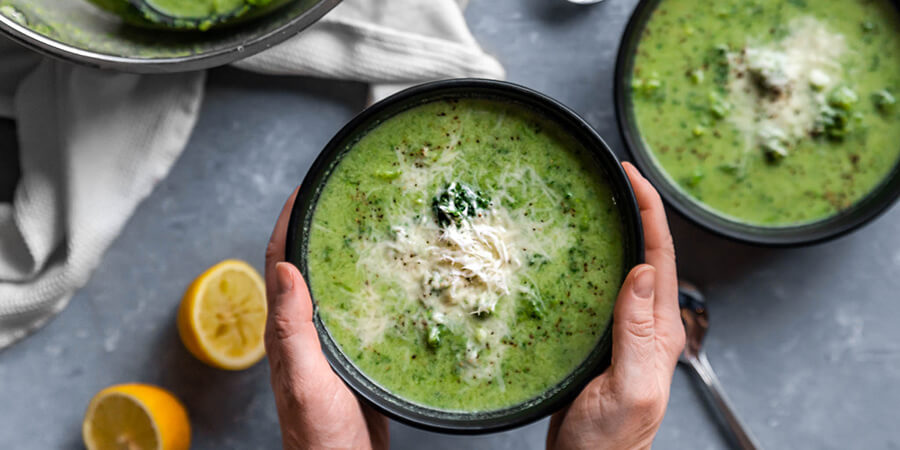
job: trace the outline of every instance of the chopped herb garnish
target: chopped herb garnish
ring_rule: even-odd
[[[734,175],[738,173],[741,167],[740,165],[733,163],[724,163],[717,166],[718,169],[725,173],[729,174]]]
[[[520,313],[526,317],[536,319],[542,319],[545,315],[545,305],[539,295],[531,291],[527,292],[522,292],[520,295],[520,307],[519,309]]]
[[[706,65],[712,72],[714,82],[720,89],[724,90],[728,82],[729,74],[729,62],[728,55],[730,51],[729,47],[726,45],[717,45],[711,49],[705,60]]]
[[[454,224],[459,225],[464,219],[476,216],[479,211],[486,209],[490,206],[490,202],[483,193],[461,183],[453,182],[446,187],[439,195],[433,198],[432,205],[433,210],[437,222],[440,226],[445,227]]]
[[[530,255],[527,262],[528,266],[536,266],[534,265],[542,266],[547,263],[547,259],[544,255],[537,253]]]

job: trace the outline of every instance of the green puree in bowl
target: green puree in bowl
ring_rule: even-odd
[[[262,5],[267,4],[272,0],[148,0],[147,3],[158,9],[176,17],[181,17],[202,18],[227,14],[237,11],[248,5]]]
[[[136,5],[130,0],[88,0],[102,8],[120,15],[125,21],[133,25],[145,27],[196,30],[204,31],[215,26],[235,23],[251,19],[272,11],[291,0],[144,0],[142,4]]]
[[[639,42],[631,81],[633,109],[640,134],[660,167],[687,195],[723,216],[748,224],[777,227],[808,223],[828,218],[853,205],[877,187],[897,164],[900,151],[900,112],[895,100],[900,94],[900,14],[888,0],[728,0],[711,3],[694,0],[662,0],[649,20]]]
[[[323,322],[344,353],[369,378],[401,398],[436,409],[459,411],[490,411],[537,398],[561,382],[582,363],[604,334],[623,273],[623,224],[609,185],[585,148],[564,133],[558,125],[519,105],[491,100],[463,99],[435,101],[411,108],[382,122],[351,147],[330,176],[318,201],[309,232],[308,267],[311,289]]]

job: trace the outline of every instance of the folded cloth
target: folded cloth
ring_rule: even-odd
[[[203,93],[203,72],[163,75],[136,75],[101,71],[44,58],[0,39],[0,115],[16,119],[22,174],[11,204],[0,204],[0,349],[41,326],[63,308],[74,293],[86,281],[139,202],[149,194],[156,183],[164,177],[185,146],[198,115]],[[467,77],[503,78],[504,72],[499,63],[482,51],[466,27],[460,4],[455,0],[346,0],[318,23],[299,35],[271,49],[234,64],[240,68],[268,74],[312,76],[377,83],[372,94],[378,98],[403,85],[440,78]]]

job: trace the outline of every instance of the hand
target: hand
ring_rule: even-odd
[[[268,312],[265,335],[265,344],[271,371],[271,382],[279,417],[284,448],[289,450],[331,448],[350,449],[388,449],[389,436],[387,419],[361,403],[332,370],[322,352],[317,333],[312,321],[312,303],[305,280],[294,265],[283,261],[287,226],[297,190],[288,200],[279,216],[266,251],[265,277],[267,290]]]
[[[650,183],[630,163],[623,163],[634,190],[643,222],[647,264],[640,265],[631,270],[620,291],[614,311],[612,354],[612,365],[601,375],[590,382],[572,404],[552,417],[547,438],[547,449],[649,449],[663,418],[668,400],[673,372],[685,340],[677,298],[677,279],[674,248],[661,199]]]

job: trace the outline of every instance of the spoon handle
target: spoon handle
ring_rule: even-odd
[[[685,358],[689,366],[705,388],[709,397],[732,434],[735,441],[741,450],[755,450],[760,448],[736,414],[707,358],[705,352],[700,351],[695,357]]]

